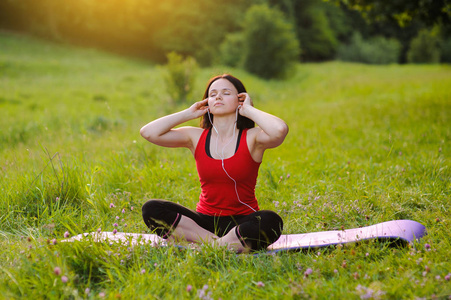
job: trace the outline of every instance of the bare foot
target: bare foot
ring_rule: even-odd
[[[212,241],[212,245],[221,247],[225,247],[228,249],[238,253],[246,253],[250,252],[251,248],[243,246],[240,240],[237,235],[236,236],[235,229],[237,227],[233,227],[224,237],[218,238]]]

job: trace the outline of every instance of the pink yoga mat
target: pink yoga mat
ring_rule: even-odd
[[[327,231],[298,234],[284,234],[274,243],[267,248],[268,251],[274,252],[325,247],[333,245],[351,243],[371,239],[383,239],[396,241],[397,240],[409,243],[418,240],[426,234],[426,230],[424,226],[416,221],[408,220],[394,220],[365,227],[342,230]],[[79,241],[89,237],[95,242],[119,242],[131,244],[149,244],[152,246],[166,246],[167,244],[165,240],[154,234],[149,234],[127,233],[119,232],[115,233],[111,232],[92,232],[77,235],[62,241],[67,242]]]

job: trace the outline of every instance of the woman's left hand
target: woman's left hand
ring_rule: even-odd
[[[246,111],[246,110],[249,106],[253,106],[253,103],[250,97],[247,93],[240,93],[239,95],[238,93],[239,107],[239,111],[240,115],[244,115]]]

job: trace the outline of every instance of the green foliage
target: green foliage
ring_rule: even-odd
[[[441,62],[447,63],[451,63],[451,36],[443,41],[441,48]]]
[[[194,58],[191,57],[183,58],[182,55],[172,52],[167,55],[168,62],[166,66],[166,73],[164,77],[166,89],[171,98],[171,100],[177,103],[182,103],[191,97],[195,82],[196,78],[197,70],[197,64]]]
[[[299,43],[293,30],[292,24],[286,22],[282,13],[278,10],[269,8],[267,5],[255,5],[247,11],[243,24],[243,36],[245,43],[243,65],[246,70],[263,78],[283,78],[288,76],[298,58],[300,49]]]
[[[293,24],[298,39],[302,45],[302,50],[301,57],[302,61],[319,61],[330,60],[334,58],[338,44],[337,40],[342,39],[350,33],[349,18],[343,13],[343,9],[333,4],[322,1],[314,0],[305,0],[301,1],[293,0],[285,0],[281,1],[275,0],[267,0],[271,5],[281,10],[284,14],[286,19]]]
[[[334,58],[338,44],[335,34],[330,25],[329,20],[324,7],[321,5],[313,4],[306,7],[301,11],[297,17],[297,35],[302,44],[302,59],[308,61],[316,61],[329,60]]]
[[[451,271],[449,252],[451,245],[451,196],[450,65],[367,65],[336,62],[298,65],[294,76],[285,81],[267,81],[237,69],[233,74],[244,81],[257,107],[285,119],[291,131],[282,145],[265,153],[256,190],[261,209],[274,209],[284,218],[284,233],[301,233],[364,226],[404,217],[420,222],[426,226],[428,234],[418,242],[402,247],[376,241],[298,252],[279,253],[274,255],[241,255],[207,245],[192,249],[111,243],[97,243],[89,239],[76,243],[61,243],[66,230],[70,236],[100,230],[140,233],[148,233],[140,212],[141,205],[150,198],[164,198],[194,209],[199,195],[199,182],[191,153],[186,149],[167,149],[150,144],[139,136],[141,126],[164,114],[166,104],[162,70],[145,62],[121,58],[94,51],[55,45],[21,36],[0,33],[0,66],[6,66],[0,74],[0,128],[16,128],[34,121],[40,129],[10,145],[4,143],[0,148],[0,295],[6,299],[100,299],[122,298],[192,299],[210,293],[212,298],[273,299],[357,299],[370,296],[390,299],[447,298],[451,293],[448,276]],[[194,92],[201,97],[207,79],[223,70],[216,67],[200,69]],[[108,120],[106,129],[91,130],[99,116]],[[112,120],[122,120],[122,126],[115,126]],[[314,272],[304,275],[308,267]]]
[[[418,36],[413,39],[410,44],[409,50],[407,54],[407,59],[409,63],[438,63],[440,60],[440,40],[437,34],[432,31],[426,30],[421,30],[418,35]]]
[[[342,45],[339,49],[337,55],[337,59],[344,61],[358,62],[372,64],[384,64],[397,63],[399,58],[400,48],[400,43],[394,39],[387,39],[383,37],[375,37],[367,41],[363,40],[359,33],[355,32],[349,45]]]
[[[0,1],[0,27],[27,31],[33,34],[60,41],[102,48],[112,51],[151,59],[157,62],[164,62],[166,53],[173,51],[194,57],[202,65],[209,65],[213,61],[226,33],[236,30],[247,8],[252,5],[253,1],[230,0],[226,2],[213,2],[209,0],[184,1],[170,0],[163,1],[155,0],[133,0],[127,1],[117,0],[89,1],[69,0],[65,1],[55,0],[24,0],[22,1]]]
[[[246,43],[242,32],[231,33],[226,35],[225,40],[220,47],[220,62],[227,66],[236,67],[241,67],[243,63],[244,55],[244,50]]]
[[[361,12],[369,21],[391,20],[395,20],[402,26],[408,24],[414,20],[418,20],[430,25],[443,23],[446,24],[450,22],[451,18],[450,6],[449,1],[445,0],[435,1],[432,2],[428,0],[403,0],[393,1],[371,0],[336,0],[332,1]]]
[[[192,1],[181,1],[172,0],[163,2],[158,1],[153,9],[158,11],[160,22],[154,26],[158,29],[151,38],[152,44],[156,45],[166,53],[174,51],[185,55],[194,57],[202,66],[210,65],[215,60],[219,50],[219,46],[227,33],[236,30],[239,26],[240,19],[243,17],[246,10],[252,3],[252,1],[240,1],[236,0],[224,2],[212,2],[208,0]]]
[[[357,19],[354,15],[352,17],[348,15],[349,11],[342,7],[339,7],[333,4],[323,1],[322,2],[322,6],[326,15],[327,20],[329,24],[330,29],[333,33],[337,41],[343,41],[347,40],[355,29],[355,22],[360,22],[364,23],[361,17]],[[336,45],[335,52],[337,49],[338,45]]]
[[[186,56],[194,57],[201,66],[208,66],[219,62],[234,66],[242,65],[244,53],[236,53],[238,49],[244,52],[245,46],[229,49],[240,41],[235,33],[240,32],[240,26],[248,9],[253,5],[265,3],[283,12],[285,21],[292,23],[298,40],[303,45],[300,57],[303,61],[321,61],[334,59],[339,42],[348,42],[353,29],[360,31],[365,39],[379,35],[395,38],[402,43],[400,63],[406,62],[406,54],[409,42],[425,24],[415,18],[400,27],[394,18],[427,13],[426,17],[435,18],[442,2],[427,6],[428,0],[409,3],[410,10],[398,4],[381,4],[377,1],[347,2],[340,6],[335,5],[338,1],[306,0],[251,0],[247,1],[235,0],[216,2],[209,0],[184,1],[174,0],[132,0],[128,1],[118,0],[89,1],[69,0],[0,0],[0,28],[21,31],[68,44],[82,45],[151,60],[156,63],[164,63],[168,52],[176,52]],[[359,12],[365,13],[372,22],[366,22]],[[374,12],[375,18],[369,17]],[[360,11],[352,10],[361,7]]]

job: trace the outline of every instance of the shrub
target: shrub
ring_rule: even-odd
[[[294,63],[298,61],[300,51],[300,47],[291,23],[286,22],[282,13],[278,10],[269,8],[267,5],[253,5],[247,12],[244,19],[243,28],[244,48],[243,65],[246,70],[261,77],[266,79],[275,78],[283,78],[287,76],[292,68]]]
[[[381,36],[377,36],[369,41],[370,46],[369,57],[369,63],[376,64],[384,64],[397,63],[399,59],[401,48],[401,44],[397,39],[393,38],[388,39]]]
[[[407,55],[407,61],[410,63],[438,63],[440,60],[440,40],[438,36],[430,31],[426,30],[421,30],[417,36],[411,41]]]
[[[400,55],[401,45],[396,39],[389,39],[379,36],[366,41],[361,36],[359,32],[355,32],[351,40],[350,44],[339,47],[337,54],[338,60],[357,62],[372,64],[384,64],[397,63]]]
[[[166,66],[167,71],[164,77],[164,79],[167,91],[170,96],[172,101],[178,103],[185,102],[191,95],[194,86],[195,78],[197,71],[197,64],[194,58],[188,57],[184,59],[181,55],[174,52],[170,52],[167,56],[168,62]]]

